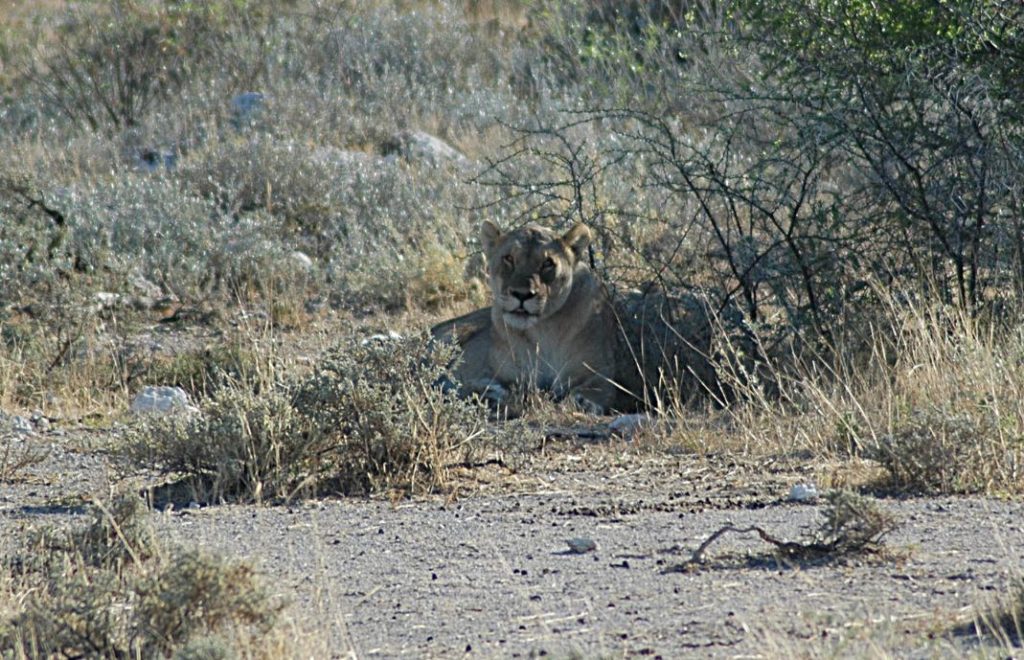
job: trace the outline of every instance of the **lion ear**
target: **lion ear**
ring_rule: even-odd
[[[481,225],[480,234],[481,243],[485,253],[490,251],[497,243],[501,236],[501,231],[495,223],[489,220],[485,219]]]
[[[565,233],[560,241],[575,253],[577,260],[583,259],[585,251],[590,245],[592,238],[592,233],[588,226],[582,223],[578,223]]]

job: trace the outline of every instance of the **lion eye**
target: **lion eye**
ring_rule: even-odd
[[[549,257],[543,262],[542,266],[542,270],[550,270],[554,269],[556,265],[553,259]]]
[[[502,259],[503,263],[507,266],[511,267],[514,266],[514,258],[513,256],[509,254],[510,255],[505,255]]]

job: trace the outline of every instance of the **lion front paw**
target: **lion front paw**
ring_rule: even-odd
[[[571,394],[571,399],[575,406],[584,412],[598,416],[605,414],[605,407],[588,398],[583,394],[579,392],[575,392]]]
[[[497,409],[505,406],[510,396],[509,390],[501,384],[489,379],[471,382],[467,389],[478,396],[479,398],[487,403],[493,408]]]

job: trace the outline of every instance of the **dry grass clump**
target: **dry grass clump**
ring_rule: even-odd
[[[127,385],[133,386],[138,383],[149,385],[178,386],[185,390],[194,398],[201,398],[227,387],[245,387],[257,391],[267,383],[275,369],[275,358],[259,347],[240,341],[230,339],[224,343],[181,352],[170,356],[146,359],[131,356],[124,361]]]
[[[179,649],[195,649],[201,646],[220,647],[226,652],[237,648],[254,657],[273,657],[276,648],[272,635],[281,607],[265,590],[250,567],[195,551],[165,551],[155,539],[145,519],[145,508],[138,496],[130,495],[114,499],[109,506],[94,504],[92,523],[83,529],[61,530],[47,527],[32,537],[18,552],[4,560],[0,590],[7,597],[0,611],[0,653],[5,657],[167,657]]]
[[[7,482],[16,478],[24,469],[42,462],[46,458],[48,451],[28,441],[20,434],[0,430],[0,483]],[[8,420],[0,416],[0,424],[8,423]]]
[[[720,441],[742,451],[768,453],[806,452],[827,459],[867,458],[877,463],[887,475],[879,486],[909,493],[1019,493],[1024,485],[1024,375],[1015,365],[1024,351],[1024,334],[1017,325],[899,299],[895,294],[881,294],[882,306],[873,308],[873,315],[836,329],[836,345],[827,350],[795,349],[758,368],[769,373],[765,380],[723,370],[723,375],[740,396],[725,412],[731,421]],[[761,383],[771,382],[771,394]]]
[[[137,430],[129,452],[135,459],[187,477],[202,500],[238,499],[259,501],[329,493],[367,493],[375,491],[428,492],[447,489],[451,467],[475,460],[482,452],[486,409],[472,402],[459,400],[435,385],[446,373],[451,354],[447,349],[432,350],[424,337],[406,340],[373,340],[344,342],[325,353],[310,376],[280,383],[258,394],[243,388],[225,388],[214,395],[199,415],[145,421]]]
[[[436,384],[448,378],[448,364],[453,356],[448,348],[432,347],[425,337],[394,341],[369,340],[360,344],[334,347],[319,364],[314,374],[294,389],[292,401],[297,412],[309,422],[310,439],[337,447],[339,462],[334,481],[343,492],[395,489],[411,492],[442,491],[448,484],[451,467],[474,461],[483,453],[487,408],[470,401],[461,400]]]
[[[1019,649],[1024,642],[1024,580],[1018,578],[1013,584],[1008,597],[1003,604],[992,613],[983,623],[984,628],[993,635],[1003,640],[1008,648],[1015,647]]]
[[[998,470],[1004,459],[999,450],[999,429],[990,415],[973,415],[969,412],[937,410],[915,410],[907,418],[902,420],[892,434],[879,439],[878,445],[869,453],[889,472],[890,487],[903,492],[938,493],[983,492],[999,478]]]
[[[326,447],[305,442],[300,424],[286,396],[277,390],[257,394],[246,388],[226,388],[214,394],[199,414],[142,421],[134,430],[134,437],[128,448],[129,455],[137,462],[158,467],[187,478],[199,501],[219,501],[223,499],[261,500],[265,498],[287,497],[308,478],[315,481],[319,475],[306,473],[314,465],[319,453],[330,451]]]
[[[811,544],[812,547],[819,547],[834,555],[843,555],[879,551],[883,538],[898,527],[898,522],[894,516],[879,505],[876,500],[845,490],[832,491],[826,496],[827,506],[822,510],[823,520]]]
[[[992,644],[1002,657],[1015,657],[1024,643],[1024,580],[1018,576],[1011,581],[1006,592],[986,601],[975,609],[972,619],[961,623],[953,628],[951,632],[954,636],[975,638],[987,645],[986,650],[992,650]]]

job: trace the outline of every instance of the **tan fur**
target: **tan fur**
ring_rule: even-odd
[[[604,286],[591,271],[585,258],[591,238],[590,229],[579,223],[563,235],[533,224],[503,234],[492,222],[484,221],[481,237],[488,264],[493,305],[438,325],[432,331],[435,338],[458,342],[462,349],[462,360],[455,375],[464,392],[476,392],[501,405],[512,388],[519,386],[536,387],[570,399],[589,412],[636,408],[638,374],[635,360],[619,350],[619,326]]]

